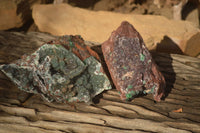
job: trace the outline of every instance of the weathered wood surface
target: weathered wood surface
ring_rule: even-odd
[[[167,81],[168,96],[164,100],[159,103],[154,102],[151,95],[136,98],[130,102],[125,102],[121,101],[117,92],[115,89],[105,92],[94,99],[94,104],[90,105],[83,103],[68,104],[54,103],[49,103],[44,101],[37,95],[29,94],[19,90],[10,80],[1,73],[0,74],[0,133],[10,133],[35,132],[39,133],[41,132],[52,133],[75,132],[85,133],[86,132],[121,132],[133,133],[142,132],[164,132],[175,133],[200,132],[200,59],[181,55],[155,54],[154,58],[162,71]],[[19,58],[23,54],[32,52],[44,42],[51,40],[56,37],[47,34],[37,33],[30,33],[26,34],[18,33],[0,32],[0,64],[8,63]],[[182,112],[175,112],[173,111],[179,109],[182,108]],[[99,47],[92,47],[100,53]]]

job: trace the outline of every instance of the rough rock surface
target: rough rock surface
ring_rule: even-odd
[[[125,14],[115,13],[111,12],[101,11],[96,12],[74,7],[67,4],[59,4],[57,5],[35,5],[33,8],[33,18],[40,31],[47,32],[56,35],[77,34],[82,35],[84,39],[96,42],[104,42],[113,30],[116,29],[121,22],[126,20],[133,24],[143,37],[145,43],[149,50],[156,49],[158,42],[162,48],[162,41],[164,38],[166,36],[172,40],[171,44],[179,47],[179,43],[183,40],[183,36],[187,33],[194,33],[199,32],[199,29],[189,22],[182,21],[178,21],[170,20],[162,16],[143,15]],[[196,40],[200,42],[200,39]],[[196,45],[193,47],[197,47]],[[173,52],[173,48],[171,51]]]
[[[136,30],[133,26],[126,21],[123,21],[118,29],[112,33],[110,37],[107,41],[102,44],[102,49],[105,60],[112,78],[115,85],[120,94],[121,100],[128,100],[133,98],[142,93],[142,94],[153,93],[154,100],[159,101],[163,95],[165,91],[165,80],[163,76],[159,71],[148,50],[145,45],[141,36]]]
[[[104,72],[100,62],[93,56],[91,54],[96,56],[99,60],[99,58],[95,52],[85,45],[83,39],[79,36],[64,36],[57,40],[49,42],[49,43],[42,45],[39,49],[29,56],[25,55],[19,60],[7,65],[1,65],[0,70],[6,74],[21,90],[31,93],[39,94],[45,99],[50,102],[54,101],[66,103],[69,102],[79,102],[77,101],[91,102],[93,97],[99,94],[105,90],[111,89],[110,83],[107,77]]]

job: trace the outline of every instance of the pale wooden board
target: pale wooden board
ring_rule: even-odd
[[[49,103],[44,101],[37,95],[29,94],[19,90],[3,73],[0,73],[0,133],[20,133],[24,132],[47,133],[54,133],[77,132],[83,133],[90,132],[100,133],[105,132],[133,133],[148,132],[170,132],[168,133],[200,132],[200,59],[181,55],[171,54],[162,54],[154,53],[153,56],[155,60],[166,79],[167,83],[168,95],[165,100],[155,104],[151,95],[136,98],[130,102],[121,101],[119,96],[115,88],[105,92],[94,98],[94,104],[90,105],[83,103],[66,104],[58,103]],[[9,63],[19,58],[24,54],[31,53],[46,41],[49,41],[56,38],[50,35],[36,32],[27,34],[6,32],[0,32],[0,64]],[[92,46],[100,55],[101,53],[100,46]],[[183,109],[183,113],[177,113],[172,110]],[[93,44],[87,41],[87,44],[93,45]]]

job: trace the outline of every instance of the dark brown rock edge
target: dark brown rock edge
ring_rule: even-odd
[[[155,101],[160,101],[164,94],[166,85],[164,77],[158,69],[150,53],[145,45],[143,40],[140,34],[136,30],[133,26],[126,21],[123,21],[118,29],[112,33],[109,39],[102,44],[102,49],[104,57],[113,81],[116,88],[119,92],[122,100],[128,100],[132,99],[137,96],[150,93],[153,93],[153,97]]]

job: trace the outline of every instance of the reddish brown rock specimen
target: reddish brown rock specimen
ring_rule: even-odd
[[[143,40],[141,36],[132,25],[125,21],[124,21],[118,29],[112,33],[109,39],[102,44],[102,49],[104,57],[110,73],[113,81],[116,87],[120,94],[121,100],[129,100],[135,97],[140,94],[144,94],[153,93],[153,97],[155,101],[159,101],[163,95],[165,91],[165,80],[163,76],[159,70],[158,70],[157,66],[153,60],[151,55],[145,45]]]

